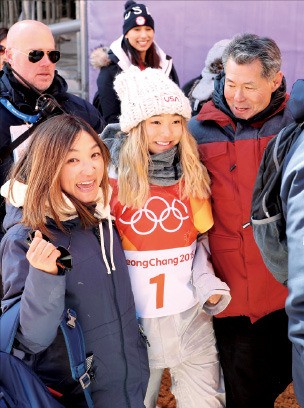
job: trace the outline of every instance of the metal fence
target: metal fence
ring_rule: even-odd
[[[75,18],[76,9],[75,0],[1,0],[0,5],[0,27],[9,27],[19,20],[29,19],[33,19],[44,22],[46,24],[53,24],[60,21],[64,18],[73,19]]]

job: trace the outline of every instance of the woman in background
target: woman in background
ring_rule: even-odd
[[[138,4],[132,0],[126,2],[125,6],[123,30],[123,35],[111,44],[110,49],[100,48],[94,50],[91,56],[91,63],[95,68],[99,68],[100,72],[97,81],[98,90],[93,101],[93,105],[98,108],[107,123],[113,123],[118,122],[118,118],[121,113],[119,100],[112,85],[117,74],[124,71],[132,65],[138,66],[142,71],[147,67],[160,69],[176,83],[179,84],[178,77],[172,62],[172,58],[165,54],[163,50],[154,42],[154,21],[146,6],[142,4]]]

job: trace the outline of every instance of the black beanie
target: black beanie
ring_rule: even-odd
[[[154,21],[148,10],[146,6],[142,4],[138,4],[131,0],[130,0],[125,3],[124,21],[123,28],[123,36],[131,29],[138,26],[150,26],[154,31]]]

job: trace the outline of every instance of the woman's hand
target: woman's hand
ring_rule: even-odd
[[[61,254],[60,252],[52,243],[48,242],[42,238],[42,233],[36,230],[34,238],[30,246],[26,256],[29,262],[32,266],[45,272],[56,275],[58,272],[58,268],[56,264],[56,260]]]

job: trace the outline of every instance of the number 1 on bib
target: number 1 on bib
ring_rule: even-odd
[[[155,283],[157,285],[156,290],[156,308],[158,309],[163,307],[164,305],[164,292],[165,278],[165,274],[160,274],[150,279],[150,284],[154,284]]]

